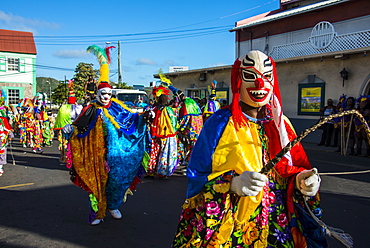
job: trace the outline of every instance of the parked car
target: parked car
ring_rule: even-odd
[[[112,92],[113,97],[114,97],[126,104],[127,106],[135,112],[142,112],[145,107],[149,104],[149,99],[146,92],[144,91],[128,89],[113,89]]]

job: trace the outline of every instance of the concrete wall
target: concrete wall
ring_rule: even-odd
[[[166,73],[166,77],[170,79],[174,87],[181,90],[187,94],[190,91],[199,90],[203,91],[207,91],[208,86],[210,86],[215,79],[218,83],[217,88],[230,88],[230,78],[231,66],[224,66],[226,67],[209,68],[205,68],[201,70],[194,70],[182,72],[174,73]],[[205,80],[200,80],[200,73],[206,73]],[[231,99],[232,93],[231,95],[231,88],[229,91],[229,104]]]

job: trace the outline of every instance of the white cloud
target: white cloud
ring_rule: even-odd
[[[68,59],[82,58],[87,57],[88,53],[83,49],[79,50],[60,50],[57,52],[53,53],[54,56],[59,58]]]
[[[165,61],[164,61],[167,65],[172,66],[176,65],[176,63],[172,60],[167,60]]]
[[[144,58],[141,58],[137,59],[135,64],[138,65],[144,65],[157,66],[157,63],[154,61],[150,59]]]
[[[3,29],[7,29],[21,31],[27,31],[31,32],[36,33],[38,28],[46,28],[55,29],[59,28],[59,24],[45,21],[46,20],[38,19],[33,19],[25,18],[21,16],[14,15],[11,13],[4,13],[6,12],[0,10],[0,25]]]
[[[214,64],[209,64],[209,67],[213,67],[226,66],[230,64],[226,64],[224,63],[219,62]]]

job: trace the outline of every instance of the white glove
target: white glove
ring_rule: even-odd
[[[296,178],[296,187],[300,190],[302,194],[309,196],[314,196],[318,192],[320,185],[321,179],[317,173],[317,169],[313,168],[312,170],[305,170],[299,173]]]
[[[256,196],[263,188],[268,180],[267,176],[257,172],[245,171],[239,176],[237,176],[232,179],[231,186],[230,190],[240,196]]]
[[[70,124],[68,124],[64,126],[62,130],[63,132],[63,133],[67,134],[71,133],[74,129],[72,125]]]

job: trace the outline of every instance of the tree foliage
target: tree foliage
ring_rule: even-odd
[[[59,81],[53,78],[47,77],[37,77],[36,80],[36,91],[39,92],[46,93],[49,99],[50,97],[50,93],[54,91],[54,89],[58,86],[59,82]]]
[[[133,88],[132,86],[128,86],[126,82],[122,82],[120,83],[112,83],[112,87],[116,89],[133,89]]]
[[[84,89],[84,85],[90,75],[92,75],[97,81],[99,71],[93,69],[93,64],[89,64],[81,62],[76,66],[74,77],[72,78],[74,81],[73,90],[75,94],[77,101],[82,102],[84,101],[84,95],[85,97]],[[68,80],[66,81],[59,81],[57,87],[53,90],[52,101],[57,104],[62,104],[67,102],[69,89],[68,88]]]
[[[80,62],[76,67],[75,72],[74,79],[74,90],[77,100],[84,100],[85,95],[84,88],[85,83],[90,75],[96,80],[98,80],[99,74],[99,70],[94,70],[93,68],[93,64],[89,64]]]

